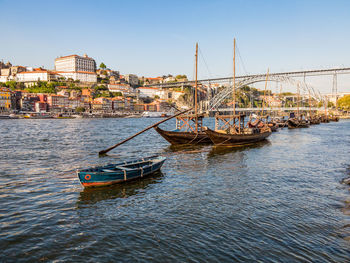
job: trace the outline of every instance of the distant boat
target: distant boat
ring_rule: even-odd
[[[161,117],[169,117],[168,113],[164,112],[154,112],[146,111],[142,113],[141,116],[144,117],[160,118]]]
[[[306,120],[298,118],[292,118],[288,120],[288,127],[289,129],[300,128],[308,128],[310,126],[310,122]]]
[[[153,173],[159,171],[166,159],[165,157],[158,156],[154,156],[135,160],[127,161],[115,164],[109,164],[105,166],[100,166],[76,171],[81,184],[85,187],[90,187],[105,186],[119,183],[144,177]]]

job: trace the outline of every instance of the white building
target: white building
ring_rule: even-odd
[[[160,88],[148,87],[139,87],[138,89],[139,93],[139,97],[141,98],[145,98],[149,97],[152,98],[156,95],[160,96],[159,95],[159,93],[161,90]]]
[[[57,72],[60,76],[65,78],[68,79],[79,80],[80,82],[95,83],[97,82],[97,77],[96,73],[92,72],[85,72],[81,71],[75,72],[71,72],[57,71]]]
[[[89,57],[86,54],[82,57],[77,55],[73,55],[60,57],[55,59],[55,71],[74,72],[80,71],[87,72],[95,72],[96,70],[96,63],[94,59]]]
[[[55,69],[59,74],[67,79],[72,78],[70,79],[77,80],[82,82],[97,83],[96,67],[96,63],[94,59],[89,57],[85,54],[84,56],[73,55],[61,57],[55,59]]]
[[[132,95],[133,91],[133,88],[128,84],[108,84],[108,90],[111,92],[120,92],[124,95]]]
[[[18,73],[17,72],[16,79],[19,82],[28,82],[47,81],[55,80],[60,76],[56,74],[56,73],[45,70],[39,70],[35,71],[29,71]]]
[[[125,80],[132,86],[138,85],[139,79],[138,81],[138,76],[133,74],[127,74],[125,75],[124,76]]]

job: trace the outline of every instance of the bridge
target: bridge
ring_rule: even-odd
[[[268,81],[282,82],[292,84],[290,85],[297,86],[303,92],[310,95],[314,99],[318,101],[324,100],[319,91],[306,83],[305,78],[309,76],[333,76],[333,84],[332,93],[337,95],[337,74],[350,74],[350,68],[333,68],[331,69],[322,69],[316,70],[296,71],[288,72],[270,73],[269,76]],[[227,77],[221,78],[204,79],[198,80],[198,83],[210,89],[211,85],[215,83],[229,83],[229,85],[221,91],[201,103],[202,110],[207,111],[216,111],[218,109],[225,99],[232,97],[232,90],[231,86],[233,81],[233,77]],[[236,91],[243,87],[255,83],[266,81],[266,74],[255,74],[251,75],[236,76]],[[149,84],[143,86],[161,87],[163,88],[193,86],[196,81],[187,81],[185,82],[175,82],[169,83]],[[295,78],[303,77],[303,81],[295,79]]]
[[[324,110],[316,107],[299,107],[299,109],[296,107],[265,107],[263,110],[264,111],[273,112],[271,111],[286,112],[290,112],[288,111],[294,112],[298,111],[298,110],[302,112],[315,111],[320,111]],[[262,110],[261,108],[235,108],[236,112],[261,112]],[[219,108],[215,110],[221,112],[231,112],[234,110],[231,108]]]

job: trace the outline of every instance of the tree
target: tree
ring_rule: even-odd
[[[78,113],[80,113],[85,112],[85,108],[83,107],[78,107],[74,110]]]
[[[99,67],[102,69],[106,69],[106,65],[102,62]]]
[[[344,110],[349,111],[350,109],[350,95],[345,95],[345,96],[339,99],[338,99],[337,103],[339,108]]]

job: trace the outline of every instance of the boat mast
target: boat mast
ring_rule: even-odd
[[[311,120],[311,102],[310,89],[309,91],[309,116]]]
[[[197,75],[198,53],[198,43],[196,43],[196,47],[195,60],[195,131],[198,132],[198,119],[197,102],[197,88],[198,90],[197,83]]]
[[[300,97],[299,84],[297,86],[297,96],[298,94],[297,99],[297,113],[298,119],[300,119],[299,112],[299,103]]]
[[[263,114],[265,103],[266,91],[268,78],[269,76],[269,68],[268,68],[266,77],[265,84],[263,99],[262,103],[261,116],[263,116]]]
[[[234,42],[233,57],[233,115],[237,114],[236,113],[235,104],[236,99],[235,88],[235,52],[236,40],[234,37]]]

